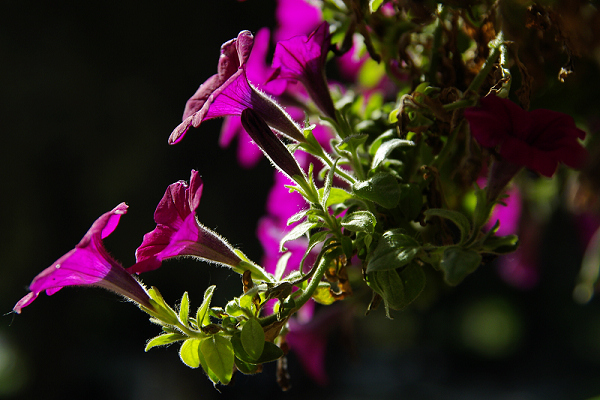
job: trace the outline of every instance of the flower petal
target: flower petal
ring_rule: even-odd
[[[49,296],[66,286],[92,286],[101,287],[115,292],[133,300],[148,308],[152,308],[149,298],[145,290],[138,281],[134,278],[115,260],[107,253],[101,240],[114,231],[121,216],[126,213],[127,207],[126,203],[121,203],[111,211],[104,214],[96,220],[86,234],[75,248],[67,253],[35,277],[30,286],[31,293],[22,298],[14,307],[15,312],[20,313],[22,308],[30,304],[44,289]]]

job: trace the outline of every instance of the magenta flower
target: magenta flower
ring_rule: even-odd
[[[284,92],[288,83],[283,80],[279,80],[267,82],[268,78],[273,74],[273,69],[266,61],[269,48],[270,34],[268,28],[262,28],[256,33],[253,47],[246,64],[246,74],[249,81],[252,85],[270,95],[277,96]],[[237,158],[241,166],[245,168],[251,168],[255,166],[262,157],[262,152],[252,142],[250,137],[242,126],[240,116],[226,116],[222,125],[219,142],[220,146],[224,148],[229,146],[236,136],[238,139]]]
[[[31,292],[22,298],[12,309],[17,313],[34,301],[44,289],[47,295],[52,295],[66,286],[92,286],[105,288],[132,300],[149,309],[153,309],[148,295],[142,285],[133,277],[115,260],[108,253],[105,249],[102,240],[111,234],[117,226],[120,218],[127,210],[126,203],[121,203],[111,211],[104,214],[94,222],[86,234],[75,248],[67,253],[35,277],[29,288]]]
[[[325,63],[330,44],[329,24],[324,22],[308,36],[296,36],[278,43],[276,47],[272,65],[276,69],[271,79],[284,79],[301,82],[316,105],[327,117],[335,119],[335,110],[327,84],[325,73]]]
[[[464,114],[470,126],[473,137],[484,147],[494,149],[501,158],[517,166],[524,166],[536,171],[547,177],[551,177],[557,169],[558,163],[563,163],[572,168],[581,168],[587,157],[587,152],[578,141],[585,138],[585,132],[576,127],[573,118],[565,114],[549,110],[540,109],[529,112],[522,109],[516,104],[509,100],[491,95],[481,99],[479,106],[466,109]]]
[[[318,27],[323,20],[322,12],[316,1],[312,0],[278,0],[276,11],[277,28],[274,35],[276,42],[288,39],[295,36],[308,34]]]
[[[195,213],[201,198],[203,183],[197,171],[192,170],[189,184],[183,181],[176,182],[168,187],[154,214],[154,218],[157,225],[154,230],[144,235],[143,242],[136,252],[137,263],[127,270],[131,273],[140,273],[157,269],[161,264],[163,260],[180,256],[193,256],[211,262],[232,266],[236,266],[242,261],[227,242],[215,233],[198,223]]]
[[[183,121],[171,134],[169,141],[170,145],[179,142],[191,126],[198,127],[202,122],[210,119],[232,115],[240,115],[244,109],[251,108],[259,114],[274,129],[296,141],[305,141],[304,137],[300,128],[280,106],[267,96],[252,86],[248,81],[246,74],[246,66],[254,41],[253,35],[248,31],[241,31],[237,38],[224,43],[221,48],[221,54],[218,65],[218,72],[201,85],[196,92],[187,102],[183,117]]]

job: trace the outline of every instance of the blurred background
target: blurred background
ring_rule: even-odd
[[[272,179],[271,168],[264,159],[253,171],[238,168],[234,148],[220,149],[217,144],[220,121],[208,121],[175,146],[167,145],[168,134],[179,123],[185,102],[201,83],[216,71],[220,45],[242,31],[274,26],[275,1],[171,1],[155,6],[131,0],[88,2],[0,0],[0,281],[0,399],[61,399],[170,400],[279,397],[283,398],[372,399],[587,399],[600,394],[600,302],[597,298],[582,306],[573,300],[572,294],[584,249],[578,237],[578,225],[560,201],[550,209],[547,224],[537,230],[539,277],[537,283],[524,289],[503,281],[494,265],[479,270],[456,289],[438,287],[408,311],[394,313],[394,320],[386,320],[381,309],[364,318],[364,305],[357,305],[351,329],[338,329],[330,337],[326,363],[331,385],[322,388],[306,377],[295,356],[290,354],[291,391],[282,394],[275,381],[274,365],[266,365],[263,374],[251,377],[238,375],[233,386],[214,389],[202,372],[188,368],[178,360],[177,345],[144,353],[145,341],[160,332],[136,307],[103,290],[67,288],[49,298],[44,294],[20,316],[9,313],[35,275],[76,245],[96,218],[124,200],[131,207],[105,245],[126,267],[134,263],[134,253],[144,234],[154,228],[153,212],[169,183],[188,178],[192,167],[202,174],[205,186],[197,217],[255,260],[261,259],[261,248],[254,234]],[[143,276],[144,283],[158,286],[168,303],[175,304],[186,289],[194,306],[198,306],[207,285],[218,284],[213,304],[220,305],[240,291],[239,276],[207,264],[176,261]],[[531,105],[571,113],[592,126],[598,107],[598,67],[588,62],[569,85],[553,85]]]

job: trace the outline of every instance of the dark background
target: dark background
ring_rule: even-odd
[[[583,399],[600,394],[600,312],[597,300],[585,306],[575,305],[570,296],[581,255],[570,218],[558,211],[542,236],[560,238],[560,246],[549,240],[543,250],[544,271],[538,288],[522,292],[501,282],[493,268],[480,270],[457,289],[444,289],[431,301],[386,321],[381,310],[357,321],[350,341],[337,330],[331,340],[327,362],[332,385],[322,389],[311,382],[291,355],[292,391],[281,394],[275,383],[273,365],[267,365],[263,374],[252,377],[238,376],[234,386],[214,390],[201,371],[189,369],[178,360],[177,346],[143,352],[145,341],[160,332],[137,308],[105,290],[66,288],[50,298],[43,294],[18,317],[9,313],[15,302],[23,296],[32,278],[75,245],[98,216],[125,200],[131,208],[105,246],[127,267],[134,262],[134,252],[144,234],[155,227],[151,215],[169,183],[188,178],[193,167],[203,175],[205,186],[198,217],[206,226],[215,229],[254,260],[261,260],[260,246],[254,234],[273,175],[267,161],[250,171],[237,168],[234,148],[222,150],[217,145],[220,122],[212,121],[189,133],[179,145],[169,146],[166,138],[179,122],[185,102],[201,82],[215,72],[220,45],[244,28],[255,32],[263,26],[274,27],[274,1],[174,1],[155,4],[127,0],[95,2],[43,2],[0,0],[0,312],[7,313],[0,321],[0,399],[164,399],[257,398],[267,396],[354,399],[397,398],[420,399]],[[173,261],[161,268],[142,277],[146,285],[157,285],[169,303],[176,304],[184,290],[189,291],[193,307],[199,305],[205,287],[218,284],[214,305],[239,292],[238,275],[205,264]],[[491,329],[509,332],[510,341],[497,343],[500,352],[487,352],[473,345],[469,331]],[[547,107],[554,106],[564,93],[559,88],[540,101]],[[557,106],[564,112],[579,108],[576,102]],[[590,115],[595,105],[578,98]]]

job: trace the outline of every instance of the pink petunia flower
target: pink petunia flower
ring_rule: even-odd
[[[12,309],[17,313],[21,313],[21,309],[32,303],[44,289],[47,295],[52,295],[66,286],[88,286],[101,287],[126,297],[149,309],[153,309],[150,299],[143,286],[133,277],[115,260],[108,253],[105,249],[102,240],[111,234],[117,226],[121,216],[127,212],[127,207],[126,203],[121,203],[112,210],[98,218],[75,248],[67,253],[35,277],[29,288],[31,292],[22,298]]]
[[[168,187],[155,212],[154,218],[157,225],[155,229],[145,235],[142,243],[136,252],[137,263],[127,270],[131,273],[140,273],[157,269],[161,264],[163,260],[181,256],[192,256],[207,261],[230,266],[236,266],[242,261],[227,242],[221,237],[198,222],[195,213],[200,201],[203,187],[203,183],[197,171],[192,170],[189,184],[184,181],[178,181]]]
[[[302,142],[305,140],[300,128],[282,108],[269,97],[251,85],[246,75],[246,66],[254,41],[253,35],[248,31],[243,31],[238,34],[238,37],[227,42],[222,45],[218,68],[218,73],[211,77],[201,85],[193,96],[187,101],[182,123],[174,129],[169,138],[169,143],[174,144],[180,141],[191,126],[198,127],[205,120],[232,115],[240,115],[244,109],[251,108],[256,112],[274,129],[294,140]]]
[[[305,35],[317,28],[319,24],[323,21],[323,17],[320,5],[321,1],[317,0],[278,0],[275,14],[277,22],[277,28],[274,35],[277,42],[288,39],[295,36],[301,35]]]
[[[559,163],[563,163],[568,166],[577,169],[582,167],[587,157],[587,152],[578,141],[585,139],[585,132],[576,127],[572,117],[563,113],[542,109],[527,112],[510,100],[501,98],[494,95],[490,95],[481,99],[479,106],[466,109],[464,114],[470,126],[473,137],[484,147],[494,149],[500,157],[516,165],[527,167],[538,172],[544,176],[551,177],[556,170]]]
[[[335,110],[328,87],[325,75],[325,63],[330,44],[331,37],[329,33],[329,24],[324,22],[307,37],[303,35],[293,37],[287,40],[278,42],[275,51],[272,65],[275,70],[271,79],[284,79],[292,81],[297,81],[303,84],[312,100],[327,117],[335,119]]]

